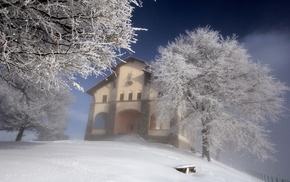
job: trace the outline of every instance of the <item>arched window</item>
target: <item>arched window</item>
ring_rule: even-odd
[[[141,100],[141,92],[140,89],[137,93],[137,100]]]
[[[98,113],[95,117],[93,127],[93,129],[105,129],[106,124],[108,117],[108,113],[102,112],[103,113]]]
[[[103,95],[102,100],[103,103],[107,102],[108,95],[107,97],[107,95]]]
[[[124,93],[123,90],[120,94],[120,99],[118,100],[123,101],[124,101]]]
[[[128,100],[133,100],[133,92],[131,90],[128,94]]]

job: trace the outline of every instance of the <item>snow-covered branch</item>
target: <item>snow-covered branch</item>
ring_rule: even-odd
[[[284,84],[278,81],[271,75],[268,67],[252,61],[243,46],[239,44],[235,37],[224,38],[216,31],[211,30],[208,26],[207,28],[199,28],[193,31],[188,31],[186,35],[178,37],[175,41],[168,44],[167,47],[161,47],[159,50],[160,55],[151,67],[155,78],[153,82],[155,86],[155,90],[162,94],[156,101],[159,107],[159,116],[163,119],[170,119],[178,116],[180,121],[178,125],[190,134],[193,128],[199,129],[202,133],[203,152],[209,159],[209,151],[214,151],[221,150],[227,142],[232,142],[237,150],[246,149],[260,158],[265,159],[270,157],[269,152],[273,151],[273,146],[267,140],[265,126],[267,122],[271,121],[275,122],[280,117],[284,110],[284,93],[290,89]]]
[[[0,130],[13,131],[17,131],[19,132],[17,140],[21,140],[24,131],[27,130],[38,132],[42,139],[44,138],[44,134],[52,136],[55,134],[58,135],[62,135],[67,125],[66,110],[72,101],[72,97],[67,86],[62,85],[57,89],[53,88],[48,91],[43,89],[41,90],[30,85],[22,84],[18,79],[17,81],[18,85],[15,87],[4,80],[0,78],[0,91],[1,89],[0,98]]]
[[[79,74],[85,78],[92,74],[99,75],[105,70],[116,64],[116,60],[123,54],[122,50],[132,51],[131,44],[136,42],[136,31],[145,29],[132,27],[131,19],[134,6],[141,6],[141,1],[133,0],[81,0],[77,1],[67,0],[1,0],[0,5],[0,75],[8,75],[13,80],[14,75],[24,78],[29,83],[49,88],[59,85],[58,79],[64,75],[69,76],[72,80],[75,74]]]

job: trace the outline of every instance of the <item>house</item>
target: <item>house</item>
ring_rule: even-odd
[[[164,143],[168,143],[180,148],[189,149],[189,140],[184,136],[180,134],[176,135],[172,135],[169,131],[173,121],[161,121],[157,122],[156,117],[156,104],[153,102],[157,95],[150,86],[151,74],[146,69],[146,63],[143,61],[133,57],[129,57],[112,69],[116,72],[112,74],[88,90],[87,93],[92,96],[92,100],[90,108],[85,136],[85,140],[99,140],[109,136],[131,134],[137,134],[147,140]]]

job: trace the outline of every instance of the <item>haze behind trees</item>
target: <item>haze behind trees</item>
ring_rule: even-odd
[[[0,129],[9,132],[17,132],[16,141],[21,141],[25,131],[31,131],[35,133],[39,140],[58,140],[69,139],[64,133],[68,123],[67,116],[67,111],[70,105],[73,101],[73,97],[70,92],[70,89],[65,85],[59,86],[59,88],[52,88],[49,90],[40,90],[31,86],[25,85],[21,85],[22,90],[19,89],[20,85],[16,88],[9,85],[6,81],[0,80]]]

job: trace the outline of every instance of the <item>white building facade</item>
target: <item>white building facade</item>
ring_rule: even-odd
[[[105,137],[117,135],[132,134],[137,134],[147,140],[152,141],[172,144],[179,148],[190,149],[189,140],[181,134],[173,135],[169,132],[173,121],[156,121],[156,106],[153,101],[158,96],[155,92],[151,90],[150,85],[151,74],[145,70],[147,67],[144,61],[131,57],[129,57],[119,64],[113,69],[116,72],[109,76],[88,90],[87,93],[92,96],[85,137],[85,140],[101,140]]]

